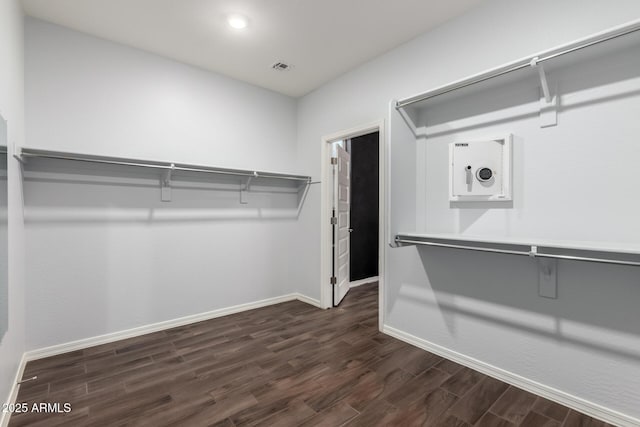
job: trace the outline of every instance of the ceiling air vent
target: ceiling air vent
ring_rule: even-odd
[[[271,66],[272,69],[279,71],[287,71],[291,69],[292,67],[292,65],[279,61],[278,61]]]

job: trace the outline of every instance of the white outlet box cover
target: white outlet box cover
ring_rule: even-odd
[[[467,201],[512,201],[512,163],[511,156],[512,134],[498,138],[470,141],[452,142],[449,146],[449,200],[458,202]]]

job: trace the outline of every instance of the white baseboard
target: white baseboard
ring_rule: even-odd
[[[315,307],[323,309],[323,308],[319,300],[311,298],[302,294],[298,293],[295,294],[295,299],[296,299],[302,302],[315,306]]]
[[[640,419],[632,417],[556,389],[510,372],[449,349],[404,332],[384,324],[382,331],[386,334],[420,348],[448,359],[519,388],[563,405],[597,419],[622,427],[635,427],[640,426]]]
[[[18,382],[22,380],[27,360],[24,353],[20,362],[8,397],[6,401],[7,404],[11,404],[15,403],[18,395],[19,387]],[[11,416],[11,412],[1,412],[0,408],[0,427],[7,427]]]
[[[350,282],[349,286],[352,288],[367,284],[373,283],[374,282],[379,281],[379,276],[374,276],[376,277],[372,277]]]
[[[298,300],[319,307],[321,306],[318,301],[297,293],[293,293],[287,295],[271,298],[249,303],[224,308],[202,313],[165,321],[107,334],[83,339],[39,349],[27,351],[24,356],[27,361],[31,361],[91,347],[116,341],[139,336],[172,328],[250,310],[264,307],[293,300]]]

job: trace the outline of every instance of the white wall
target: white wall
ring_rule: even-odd
[[[240,205],[238,191],[214,191],[184,182],[174,189],[172,203],[161,203],[158,179],[147,176],[106,180],[78,172],[82,166],[31,164],[25,182],[25,215],[27,238],[27,348],[34,349],[290,293],[294,288],[288,269],[292,234],[296,221],[292,216],[295,204],[290,196],[252,196],[248,205]],[[281,172],[294,172],[296,104],[291,98],[134,49],[108,42],[37,20],[26,19],[26,102],[28,147]],[[57,172],[43,169],[56,166]]]
[[[541,127],[539,79],[535,70],[527,70],[515,81],[462,97],[437,103],[423,111],[423,117],[418,121],[428,136],[419,140],[412,159],[418,159],[418,168],[424,175],[419,180],[416,197],[419,201],[415,231],[575,241],[593,241],[640,246],[640,229],[637,225],[637,212],[640,208],[640,199],[628,196],[637,190],[636,182],[629,178],[636,165],[640,127],[635,112],[640,111],[640,36],[634,35],[624,40],[633,38],[636,44],[632,48],[619,45],[622,39],[573,55],[571,64],[565,56],[562,67],[546,62],[547,78],[559,98],[558,126]],[[512,203],[463,202],[451,205],[448,198],[449,143],[513,133],[513,176],[514,198]]]
[[[556,300],[543,300],[537,296],[537,271],[529,259],[441,250],[419,250],[412,248],[388,250],[386,325],[570,394],[635,417],[640,417],[637,403],[640,399],[640,338],[634,326],[640,323],[638,312],[629,301],[638,301],[640,294],[635,270],[612,266],[560,264],[560,297]],[[640,2],[625,0],[609,2],[569,0],[561,2],[547,0],[538,2],[494,0],[394,50],[331,82],[300,100],[298,106],[298,160],[302,172],[320,176],[321,136],[387,117],[388,103],[519,58],[636,19],[640,16]],[[320,282],[320,191],[316,188],[310,195],[298,227],[298,245],[306,256],[295,265],[294,278],[306,295],[319,298],[321,286],[331,286]]]
[[[24,253],[23,249],[24,235],[22,208],[21,180],[17,163],[9,158],[8,182],[9,222],[9,320],[8,331],[0,343],[0,403],[6,402],[15,378],[18,366],[25,347],[24,277],[23,273]],[[0,113],[7,120],[9,147],[14,143],[21,145],[24,140],[23,46],[23,17],[22,8],[18,0],[0,1]]]
[[[0,154],[0,343],[8,327],[8,178],[6,151]],[[7,133],[6,122],[3,117],[0,117],[0,145],[7,147]]]
[[[26,24],[26,70],[27,146],[32,147],[220,166],[281,171],[294,170],[295,122],[295,101],[291,98],[216,74],[28,17]]]

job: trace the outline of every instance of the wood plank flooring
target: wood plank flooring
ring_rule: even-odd
[[[28,363],[23,377],[38,376],[38,380],[21,386],[17,402],[28,403],[71,403],[72,412],[65,414],[24,413],[12,415],[9,426],[122,426],[244,426],[257,425],[280,426],[477,426],[570,427],[585,426],[602,427],[606,424],[380,333],[377,329],[377,284],[353,288],[339,309],[321,310],[301,302],[289,302],[56,356]]]

